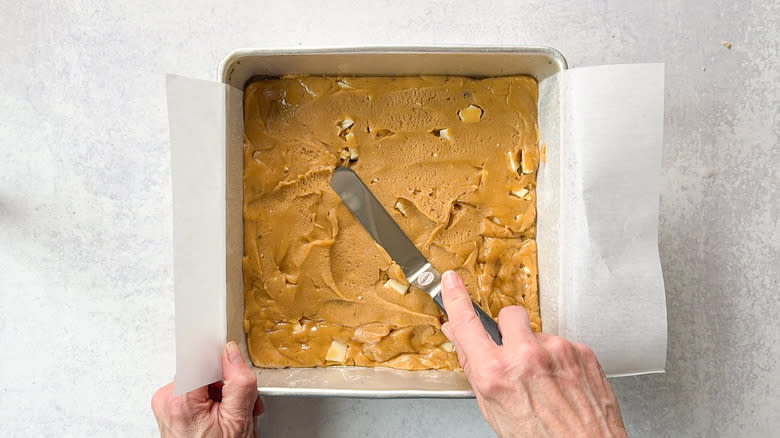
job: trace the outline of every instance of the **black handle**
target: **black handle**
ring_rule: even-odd
[[[492,339],[497,345],[502,345],[502,338],[496,322],[477,305],[472,302],[473,307],[481,323]],[[437,305],[446,313],[442,300],[440,291],[434,295],[433,298]]]
[[[472,302],[473,307],[476,312],[478,317],[482,324],[494,342],[498,345],[502,345],[502,338],[500,333],[496,322],[476,304]]]

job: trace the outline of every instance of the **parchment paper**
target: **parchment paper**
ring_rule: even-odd
[[[607,374],[612,376],[662,372],[665,364],[667,338],[665,296],[658,251],[658,211],[663,130],[664,64],[637,64],[587,67],[563,71],[540,82],[540,136],[546,150],[546,162],[541,165],[538,178],[538,215],[539,275],[542,308],[542,320],[545,330],[588,345],[593,349]]]
[[[226,303],[225,294],[226,276],[225,151],[226,139],[225,116],[226,88],[224,84],[169,75],[167,79],[167,91],[173,199],[174,275],[176,329],[176,374],[173,392],[177,395],[222,379],[221,354],[226,340]]]

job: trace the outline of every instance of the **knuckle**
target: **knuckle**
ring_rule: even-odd
[[[549,350],[553,357],[561,367],[570,369],[576,374],[584,365],[580,358],[577,350],[572,343],[561,337],[556,336],[548,339],[545,347]]]
[[[236,374],[233,379],[233,383],[238,387],[245,388],[253,388],[257,386],[257,378],[253,371],[247,367],[246,369],[242,369],[241,372]]]
[[[595,354],[590,347],[584,344],[574,342],[572,345],[580,356],[582,360],[584,365],[588,366],[597,365],[598,361]]]
[[[543,344],[548,350],[554,354],[562,355],[568,353],[573,352],[573,347],[568,341],[561,337],[557,336],[551,336],[546,338]]]
[[[505,386],[503,379],[495,377],[490,377],[492,378],[481,379],[476,386],[477,391],[486,399],[493,399],[497,398],[500,394],[504,392]]]
[[[552,369],[554,365],[554,362],[550,352],[540,346],[530,345],[520,349],[519,353],[522,363],[525,363],[527,368],[547,370]]]
[[[496,358],[492,358],[479,364],[479,368],[475,371],[476,377],[474,384],[479,393],[488,398],[494,397],[503,392],[507,385],[507,371],[504,362]]]

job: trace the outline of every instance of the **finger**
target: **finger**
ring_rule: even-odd
[[[531,329],[527,312],[522,306],[509,306],[501,309],[498,316],[498,324],[502,337],[504,345],[515,346],[525,343],[537,343],[537,339],[534,335]]]
[[[594,352],[586,345],[581,343],[573,342],[572,344],[577,352],[583,367],[588,383],[595,393],[605,394],[607,385],[606,377],[603,372]]]
[[[262,415],[264,411],[264,405],[262,399],[258,396],[255,402],[253,410],[253,416],[256,417]]]
[[[563,337],[546,334],[535,334],[541,344],[552,356],[554,362],[559,370],[566,370],[582,374],[582,366],[580,362],[579,357],[573,345]]]
[[[222,389],[222,399],[220,409],[223,413],[227,414],[234,418],[243,418],[248,416],[253,410],[258,396],[257,391],[257,381],[256,376],[252,370],[244,360],[240,350],[236,343],[231,341],[227,344],[222,357],[222,362],[224,382]]]
[[[469,363],[468,358],[465,354],[459,352],[462,350],[457,341],[452,334],[450,327],[450,323],[448,321],[442,325],[441,330],[449,340],[450,339],[455,349],[457,356],[459,362],[463,371],[467,377],[471,377],[471,371]]]
[[[193,422],[196,418],[208,412],[212,403],[208,397],[208,391],[206,386],[198,388],[182,395],[174,396],[174,382],[171,383],[159,389],[154,395],[152,399],[152,407],[158,422],[161,431],[166,427],[172,426],[173,428],[177,424],[188,424]]]
[[[602,408],[606,414],[606,421],[611,424],[619,428],[624,429],[624,425],[617,398],[608,381],[604,371],[592,349],[583,344],[578,343],[574,343],[575,348],[581,356],[584,368],[593,392]]]
[[[172,397],[174,384],[173,382],[172,382],[158,389],[154,394],[151,401],[151,406],[153,411],[155,415],[158,419],[166,411],[166,407]]]
[[[205,403],[211,400],[209,396],[209,385],[200,387],[184,394],[179,397],[174,397],[174,400],[182,399],[186,403],[191,406],[195,406],[199,404]]]
[[[442,299],[448,318],[448,330],[452,335],[451,339],[459,349],[457,353],[475,357],[486,353],[496,346],[480,322],[474,310],[472,301],[460,277],[452,271],[446,271],[442,277]]]
[[[578,351],[574,345],[563,337],[545,334],[537,335],[543,348],[550,354],[555,367],[554,374],[562,392],[579,419],[585,424],[590,424],[598,421],[600,409],[596,401],[595,392],[590,383]]]

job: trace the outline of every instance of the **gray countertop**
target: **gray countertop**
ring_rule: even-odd
[[[780,4],[776,1],[635,2],[631,1],[532,2],[521,7],[514,2],[379,2],[376,9],[360,2],[333,0],[305,5],[291,0],[259,5],[245,0],[220,7],[197,1],[118,3],[82,0],[58,2],[0,0],[0,84],[3,90],[0,113],[0,436],[150,436],[157,430],[148,402],[155,389],[171,379],[174,372],[170,178],[163,74],[170,72],[214,80],[219,60],[233,48],[315,47],[349,45],[486,44],[546,44],[561,50],[573,67],[604,63],[666,62],[666,109],[660,229],[660,250],[667,294],[669,341],[667,374],[613,379],[631,436],[770,436],[780,429],[780,223],[778,217],[780,69],[778,51]],[[269,398],[261,424],[265,436],[381,437],[492,436],[473,400],[370,400]]]

